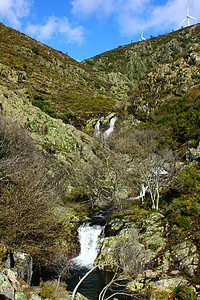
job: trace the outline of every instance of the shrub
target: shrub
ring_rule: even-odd
[[[56,250],[55,240],[59,240],[59,236],[63,234],[64,229],[59,225],[50,208],[52,196],[49,191],[49,187],[53,188],[51,179],[48,176],[45,166],[44,156],[41,152],[35,149],[34,143],[25,130],[16,125],[18,123],[13,123],[2,117],[0,121],[0,209],[1,213],[0,218],[0,238],[3,243],[19,251],[28,252],[34,259],[37,264],[39,262],[44,264],[48,263],[50,254]]]
[[[39,48],[35,46],[32,47],[32,52],[37,55],[39,55]]]
[[[191,287],[187,286],[179,286],[174,289],[173,294],[175,298],[175,299],[180,300],[195,300],[196,298],[194,294],[194,292]]]
[[[6,259],[7,251],[3,244],[1,242],[0,245],[0,266],[2,262]]]
[[[55,296],[54,295],[55,289],[56,291],[56,286],[51,284],[50,282],[44,282],[46,283],[42,283],[42,289],[41,296],[47,298],[54,300],[56,300]]]

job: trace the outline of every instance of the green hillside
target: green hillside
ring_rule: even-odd
[[[108,211],[105,232],[106,237],[100,244],[100,253],[96,260],[99,270],[114,272],[113,282],[123,282],[127,292],[135,299],[174,299],[191,300],[200,298],[200,237],[199,233],[200,207],[200,65],[200,24],[188,27],[160,36],[143,41],[122,46],[79,63],[68,56],[0,23],[0,227],[0,276],[7,276],[11,267],[8,263],[8,253],[27,252],[33,257],[34,277],[40,278],[40,283],[44,288],[42,297],[54,300],[61,299],[58,294],[60,280],[70,276],[71,267],[70,260],[80,252],[77,229],[84,221],[89,221],[96,212]],[[107,138],[105,133],[113,116],[117,117],[113,132]],[[53,277],[54,283],[44,283],[47,274]],[[99,132],[95,131],[95,125],[98,119],[100,123]],[[71,299],[66,290],[64,298]]]
[[[0,23],[0,45],[1,83],[13,90],[21,88],[25,88],[26,92],[33,104],[49,114],[50,116],[63,119],[67,123],[71,122],[77,126],[82,126],[84,121],[94,114],[99,115],[103,113],[112,111],[117,99],[121,97],[116,96],[114,100],[112,89],[115,90],[117,84],[110,80],[105,74],[94,71],[72,59],[67,55],[55,50],[24,35]]]

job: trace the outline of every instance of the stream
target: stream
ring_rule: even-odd
[[[93,266],[94,261],[98,254],[99,249],[98,246],[98,241],[99,235],[103,233],[104,225],[96,224],[91,223],[93,222],[86,222],[81,225],[78,230],[78,235],[81,247],[79,255],[71,261],[76,265],[72,273],[70,278],[66,282],[68,286],[67,287],[68,290],[73,291],[78,282]],[[89,299],[94,300],[98,299],[98,295],[102,289],[105,285],[104,281],[99,271],[95,270],[83,281],[78,290],[78,291]]]
[[[99,239],[103,239],[103,236],[105,224],[105,216],[101,215],[97,215],[92,218],[91,222],[86,222],[81,225],[78,230],[78,235],[81,249],[79,255],[72,260],[75,265],[74,269],[71,273],[70,278],[66,280],[67,286],[67,290],[73,291],[79,281],[87,272],[93,268],[93,265],[99,251],[98,242]],[[91,300],[98,300],[99,294],[105,285],[105,278],[112,279],[112,274],[100,271],[97,269],[90,273],[86,278],[81,284],[78,289],[78,293],[79,292],[86,297]],[[121,299],[125,300],[129,299],[133,299],[132,297],[122,296],[116,296],[110,299]],[[105,296],[112,295],[108,291]]]

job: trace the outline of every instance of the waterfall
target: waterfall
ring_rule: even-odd
[[[142,199],[142,202],[144,198],[147,190],[148,190],[148,186],[145,186],[143,183],[141,186],[140,195],[135,197],[131,197],[127,199],[130,200],[137,200]]]
[[[117,119],[117,117],[115,116],[111,118],[110,123],[110,127],[104,132],[103,136],[103,140],[107,139],[113,131],[114,130],[114,126]]]
[[[101,124],[99,119],[95,125],[95,134],[97,137],[100,133],[100,126]]]
[[[73,262],[80,267],[83,267],[92,268],[93,266],[94,261],[97,256],[98,252],[98,243],[97,243],[99,235],[101,234],[104,227],[100,225],[91,225],[91,223],[84,223],[79,227],[78,232],[79,239],[81,248],[80,253],[78,256],[73,259]]]

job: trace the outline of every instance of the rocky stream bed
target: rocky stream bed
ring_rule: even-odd
[[[181,242],[170,243],[170,236],[171,232],[163,214],[154,212],[134,222],[128,222],[122,219],[116,218],[108,222],[105,232],[106,236],[101,242],[101,250],[95,262],[98,266],[100,270],[115,271],[118,267],[126,274],[127,282],[127,290],[140,295],[146,299],[160,299],[161,295],[166,299],[170,298],[175,288],[188,286],[197,299],[200,299],[200,287],[195,280],[200,259],[197,248],[189,238]],[[31,287],[32,270],[33,264],[31,257],[27,254],[21,253],[17,253],[11,249],[6,249],[6,258],[3,263],[3,267],[0,274],[0,291],[1,299],[8,299],[13,300],[18,299],[35,299],[43,299],[38,295],[41,291],[41,287]],[[71,299],[71,293],[66,293],[65,297],[60,299]],[[87,299],[79,294],[78,294],[76,299]]]

